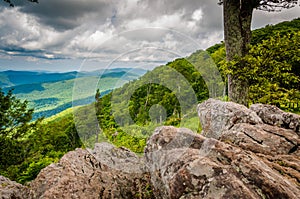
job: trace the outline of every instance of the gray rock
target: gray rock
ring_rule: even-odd
[[[223,102],[219,100],[210,99],[198,105],[197,109],[201,124],[202,124],[202,135],[208,137],[217,139],[221,136],[222,132],[231,128],[236,124],[240,123],[259,124],[263,123],[261,119],[254,111],[250,110],[244,106],[231,102]]]
[[[70,152],[63,156],[57,164],[52,164],[41,171],[35,180],[31,183],[30,196],[35,199],[40,198],[85,198],[89,199],[98,198],[152,198],[150,179],[149,173],[140,171],[141,165],[134,165],[132,169],[136,168],[136,172],[127,172],[127,169],[121,170],[117,169],[116,164],[122,164],[124,156],[118,162],[118,155],[124,155],[124,150],[116,148],[106,143],[102,147],[98,145],[101,150],[97,151],[97,148],[93,150],[94,156],[86,150],[80,149]],[[127,150],[127,159],[130,160],[130,156],[133,156],[133,153]],[[134,157],[133,163],[134,162],[137,157]],[[106,153],[102,155],[97,153]],[[104,159],[99,159],[100,156]]]
[[[108,166],[113,169],[118,170],[122,172],[133,173],[143,173],[147,170],[145,170],[145,166],[144,159],[140,157],[139,157],[134,153],[127,149],[123,147],[117,148],[111,144],[104,142],[100,143],[95,144],[95,146],[93,150],[88,149],[88,150],[96,159],[98,161]]]
[[[224,198],[298,198],[300,194],[299,184],[293,179],[278,171],[283,167],[269,160],[266,156],[259,156],[254,153],[211,138],[206,138],[200,135],[195,134],[185,129],[179,129],[172,127],[161,127],[149,140],[145,152],[145,157],[147,162],[151,167],[151,181],[152,181],[156,198]],[[190,140],[193,136],[193,140],[188,148],[184,143],[182,146],[170,147],[170,143],[177,139],[179,133],[182,140]],[[290,159],[290,163],[298,168],[293,171],[299,174],[299,162],[294,162]],[[271,164],[276,164],[276,168]]]
[[[0,176],[0,199],[27,199],[28,197],[28,193],[29,191],[27,187],[13,181],[9,180],[9,179],[2,176]]]
[[[300,140],[298,135],[293,131],[277,127],[278,126],[272,126],[264,124],[255,125],[251,125],[246,123],[240,123],[242,124],[237,124],[229,130],[223,132],[219,140],[223,142],[229,143],[239,147],[245,150],[251,151],[256,153],[260,153],[268,155],[300,155]]]
[[[290,113],[285,112],[275,106],[262,104],[254,104],[250,106],[250,109],[257,113],[258,116],[262,119],[264,123],[271,125],[278,126],[283,128],[290,129],[298,133],[299,137],[300,135],[300,116],[296,114]]]

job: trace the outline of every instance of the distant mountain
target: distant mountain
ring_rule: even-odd
[[[0,74],[0,87],[4,88],[5,87],[9,87],[21,85],[26,84],[31,84],[40,83],[53,82],[72,79],[79,77],[93,76],[100,77],[105,77],[107,76],[112,77],[114,74],[116,77],[120,77],[123,75],[129,76],[129,74],[136,76],[140,76],[146,73],[147,71],[143,69],[135,68],[115,68],[111,69],[103,69],[95,71],[86,71],[80,72],[74,71],[62,73],[54,72],[56,73],[44,71],[13,71],[15,70],[1,71]]]
[[[92,85],[99,88],[102,94],[103,95],[108,93],[113,89],[121,86],[128,81],[136,79],[148,71],[142,69],[122,68],[115,68],[113,69],[84,72],[75,72],[77,71],[62,73],[39,72],[31,71],[6,71],[0,72],[0,87],[6,92],[11,89],[13,89],[13,93],[20,99],[29,101],[29,107],[35,109],[34,118],[35,119],[42,116],[47,117],[51,116],[66,109],[71,107],[73,105],[83,105],[88,104],[94,101],[94,93],[88,92]],[[81,92],[74,97],[74,85],[80,86]],[[98,85],[94,85],[98,83]]]
[[[76,78],[77,74],[77,72],[57,73],[34,72],[28,71],[18,71],[8,70],[10,71],[6,71],[0,72],[0,87],[8,87],[25,84],[40,83],[58,81],[71,79]]]

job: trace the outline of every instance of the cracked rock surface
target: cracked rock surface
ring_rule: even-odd
[[[52,164],[42,170],[36,179],[31,184],[31,190],[30,194],[31,198],[80,198],[94,199],[99,198],[151,198],[151,194],[147,194],[150,188],[150,175],[144,170],[138,158],[134,153],[122,148],[117,148],[107,143],[97,144],[94,150],[90,152],[83,149],[78,149],[68,153],[56,164]],[[135,162],[138,164],[130,164],[130,171],[126,170],[123,164],[126,159],[130,162]],[[119,169],[118,165],[123,165],[125,169]]]
[[[300,156],[299,115],[284,112],[274,106],[257,104],[252,105],[250,109],[238,104],[210,99],[197,106],[198,113],[203,129],[202,135],[196,134],[189,129],[166,126],[158,128],[148,140],[143,158],[124,148],[117,148],[110,144],[106,143],[97,144],[93,150],[78,149],[65,154],[58,163],[50,165],[41,171],[37,178],[26,187],[0,176],[0,199],[13,198],[21,199],[54,198],[141,198],[176,199],[221,198],[225,199],[236,198],[254,199],[283,198],[299,199],[300,193]]]

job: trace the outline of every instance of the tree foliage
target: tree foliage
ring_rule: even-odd
[[[9,136],[15,139],[22,135],[30,126],[28,123],[29,123],[32,118],[33,110],[34,109],[27,109],[27,106],[28,102],[26,101],[22,102],[14,96],[12,90],[9,90],[7,94],[5,94],[0,88],[0,136]]]
[[[195,109],[194,105],[208,98],[209,94],[207,82],[203,80],[204,70],[202,74],[194,65],[204,65],[215,64],[208,61],[208,56],[206,52],[202,51],[198,51],[186,58],[177,59],[162,66],[157,67],[152,71],[150,71],[139,79],[125,84],[120,88],[115,90],[111,93],[102,97],[96,101],[96,106],[97,118],[102,132],[109,141],[118,146],[123,146],[128,148],[135,152],[141,153],[144,149],[147,139],[153,132],[156,127],[162,125],[170,125],[177,126],[191,117],[198,117],[195,115],[189,115],[181,110],[188,110],[192,113]],[[206,76],[212,75],[209,67]],[[92,137],[95,135],[86,133],[86,137]],[[197,124],[196,127],[192,127],[195,131],[199,130]],[[194,99],[190,96],[194,93]],[[96,96],[100,95],[96,91]],[[84,117],[89,118],[89,116]]]
[[[267,25],[266,27],[258,29],[252,31],[252,39],[249,48],[250,55],[245,57],[242,61],[245,61],[245,68],[238,66],[239,59],[236,57],[231,63],[233,68],[229,71],[238,75],[242,81],[246,80],[249,81],[249,103],[259,103],[257,102],[275,104],[287,110],[294,110],[293,104],[297,104],[297,94],[300,84],[295,80],[300,78],[300,72],[299,61],[297,61],[297,56],[299,59],[299,39],[297,35],[300,28],[300,17],[291,21],[282,22],[275,25]],[[217,65],[225,82],[227,80],[228,70],[228,63],[226,66],[226,54],[224,44],[220,43],[213,46],[207,49],[213,59]],[[283,84],[284,80],[288,83]],[[250,65],[250,57],[252,61]],[[273,83],[269,83],[271,79]],[[258,85],[258,78],[260,82]],[[278,82],[275,84],[275,80]]]
[[[248,46],[251,41],[251,24],[253,12],[254,9],[258,9],[270,11],[279,11],[282,9],[287,9],[292,7],[297,4],[297,0],[220,0],[219,3],[223,5],[224,36],[226,52],[226,57],[228,61],[232,61],[236,56],[242,57],[248,54],[249,50]],[[230,73],[228,76],[228,94],[229,98],[233,101],[241,104],[248,105],[248,97],[249,81],[243,81],[239,78]],[[240,63],[240,67],[244,67],[244,63]]]
[[[29,131],[34,129],[39,121],[34,123],[29,123],[32,117],[33,109],[27,109],[27,101],[22,102],[13,95],[12,90],[9,90],[8,93],[4,93],[0,88],[0,152],[1,150],[0,157],[0,170],[5,169],[11,165],[15,163],[19,163],[23,161],[24,154],[21,138]]]
[[[73,118],[70,114],[66,117],[52,121],[45,122],[40,119],[34,122],[31,121],[33,109],[27,109],[27,101],[22,102],[13,95],[12,91],[5,93],[1,91],[0,94],[0,122],[1,126],[0,131],[0,174],[8,177],[13,180],[24,183],[35,178],[41,169],[53,162],[57,162],[62,155],[69,151],[82,146],[82,144],[76,130]]]
[[[273,104],[283,108],[288,108],[290,103],[297,103],[300,99],[299,90],[300,92],[300,78],[299,74],[300,54],[299,48],[300,42],[300,31],[281,36],[279,32],[265,41],[264,39],[260,44],[250,46],[249,54],[243,57],[236,56],[232,61],[228,62],[220,61],[219,64],[222,70],[225,74],[231,74],[237,77],[242,81],[248,81],[250,86],[249,95],[250,103],[262,103]],[[211,56],[216,56],[215,53],[219,53],[222,49],[220,49]],[[243,63],[243,67],[239,66]]]

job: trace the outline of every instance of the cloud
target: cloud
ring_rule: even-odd
[[[29,4],[24,5],[20,5],[20,11],[24,13],[28,13],[36,17],[36,18],[41,24],[55,28],[57,30],[62,31],[76,28],[84,23],[88,23],[96,17],[99,21],[100,24],[106,20],[106,19],[111,17],[114,6],[113,1],[95,0],[84,1],[80,0],[53,0],[49,1],[45,0],[39,0],[39,4],[35,5]]]
[[[175,54],[183,56],[193,52],[193,50],[200,48],[204,49],[222,40],[223,36],[222,7],[217,5],[217,1],[205,0],[178,0],[174,1],[158,0],[91,0],[87,1],[77,0],[39,0],[39,4],[33,4],[26,1],[16,1],[16,8],[10,8],[0,0],[0,59],[10,59],[14,57],[24,57],[25,61],[33,62],[40,59],[51,60],[63,59],[68,60],[78,60],[88,58],[101,62],[108,62],[118,57],[122,60],[127,62],[131,61],[142,62],[169,61]],[[298,16],[300,7],[298,7],[278,13],[255,11],[253,19],[253,28],[261,27],[269,23],[276,23],[283,20],[289,20]],[[149,49],[156,49],[159,53],[150,52]]]

